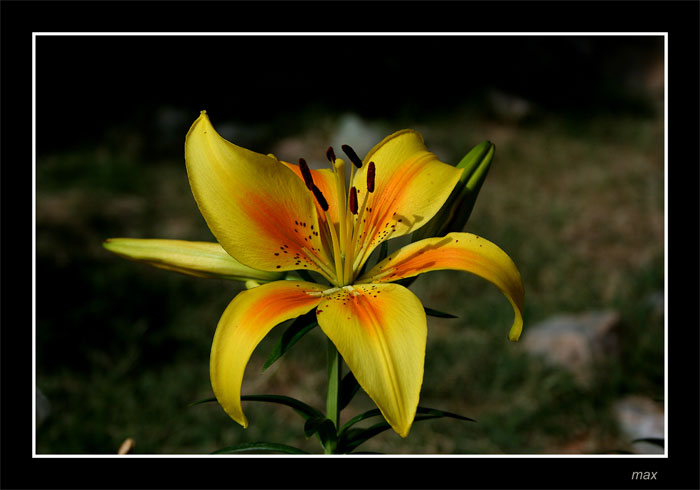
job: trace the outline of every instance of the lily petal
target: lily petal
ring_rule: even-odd
[[[274,158],[239,147],[227,141],[215,132],[206,113],[202,112],[188,132],[185,145],[185,156],[190,185],[197,204],[210,229],[225,250],[240,262],[257,269],[275,271],[302,269],[321,271],[319,264],[331,264],[330,259],[317,232],[319,228],[316,209],[312,195],[290,169]]]
[[[245,266],[234,259],[217,242],[209,242],[157,239],[109,238],[103,244],[104,248],[125,258],[145,263],[160,268],[199,277],[229,279],[242,281],[253,280],[260,282],[278,281],[284,277],[284,273],[262,271]]]
[[[373,400],[394,430],[403,437],[407,436],[416,412],[423,375],[427,333],[426,318],[421,302],[411,291],[397,284],[367,284],[356,286],[348,286],[325,298],[317,308],[317,318],[320,326],[336,347],[361,386]]]
[[[374,162],[376,170],[375,189],[368,197],[366,210],[362,218],[365,222],[360,240],[366,252],[362,255],[365,259],[377,245],[387,239],[411,233],[427,223],[436,214],[447,199],[461,176],[462,170],[441,162],[434,154],[428,151],[420,134],[413,130],[402,130],[387,137],[372,149],[365,158],[362,167],[355,175],[354,184],[358,192],[358,202],[363,202],[367,187],[367,172],[370,161]],[[360,269],[362,264],[358,263],[355,268]]]
[[[238,423],[247,428],[248,422],[242,410],[240,396],[244,370],[255,348],[270,330],[279,323],[306,313],[316,307],[322,299],[320,293],[326,287],[313,283],[298,281],[276,281],[239,293],[230,303],[224,312],[218,324],[212,345],[210,363],[210,377],[214,394],[225,411]]]
[[[387,257],[364,274],[357,282],[366,283],[389,282],[435,270],[448,269],[460,270],[473,273],[493,283],[507,298],[513,306],[515,317],[509,335],[510,341],[517,341],[522,331],[523,322],[522,315],[524,304],[524,289],[520,273],[510,257],[496,245],[485,239],[471,233],[448,233],[445,237],[424,239],[405,246]]]

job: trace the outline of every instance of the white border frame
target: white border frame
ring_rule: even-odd
[[[33,383],[32,398],[32,458],[165,458],[352,458],[458,458],[462,459],[552,458],[578,459],[583,458],[602,459],[651,458],[668,458],[668,319],[668,32],[478,32],[474,33],[456,32],[251,32],[240,33],[223,32],[32,32],[32,226],[32,379]],[[416,37],[459,36],[482,37],[541,36],[556,37],[592,36],[609,37],[614,36],[627,37],[642,36],[647,37],[664,36],[664,343],[664,423],[665,441],[663,454],[607,454],[603,455],[577,454],[532,454],[438,455],[363,455],[359,454],[345,455],[249,455],[243,454],[227,455],[169,454],[138,455],[42,454],[36,454],[36,265],[36,38],[42,36],[64,36],[68,37],[97,36],[107,37],[122,36],[186,37],[191,36],[203,37],[210,36],[277,36],[281,37],[300,36],[405,36]]]

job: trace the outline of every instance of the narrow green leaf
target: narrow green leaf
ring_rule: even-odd
[[[307,420],[304,426],[304,432],[307,438],[308,438],[317,433],[324,448],[329,448],[330,452],[334,452],[337,445],[337,435],[335,426],[331,420],[323,416],[321,417],[312,417]]]
[[[322,412],[294,398],[282,395],[241,395],[241,401],[255,401],[281,404],[292,408],[306,420],[310,418],[325,418]],[[187,405],[190,407],[210,402],[215,402],[218,400],[214,397],[204,399],[194,402]]]
[[[189,407],[211,402],[215,402],[218,400],[214,397],[210,397],[210,398],[203,399],[195,402],[190,403],[188,406]]]
[[[375,436],[391,428],[391,426],[385,421],[383,421],[365,429],[353,430],[347,432],[339,438],[338,446],[338,452],[346,453],[350,452],[363,443]],[[418,420],[417,416],[415,420]]]
[[[257,442],[247,443],[226,447],[213,452],[210,454],[224,454],[245,452],[252,451],[260,451],[281,453],[290,454],[308,454],[307,452],[292,446],[277,443]]]
[[[263,367],[263,372],[284,354],[307,333],[317,326],[315,310],[297,317],[289,326],[275,345],[271,353]]]
[[[454,315],[431,308],[425,307],[424,305],[424,308],[426,315],[431,316],[445,318],[458,318],[458,316]]]
[[[306,419],[313,417],[324,417],[324,415],[318,410],[294,398],[282,395],[245,395],[241,396],[241,401],[254,401],[275,403],[291,407]]]
[[[475,420],[471,418],[454,413],[432,408],[418,406],[417,410],[417,414],[421,417],[416,416],[416,420],[425,420],[431,418],[438,418],[445,417],[457,419],[466,421],[470,421],[475,422]]]
[[[418,406],[415,419],[416,421],[434,418],[446,417],[469,421],[475,421],[475,420],[458,414],[431,408]],[[345,424],[344,425],[339,432],[341,436],[347,433],[351,426],[359,422],[368,418],[381,415],[380,409],[372,409],[354,417]]]
[[[375,416],[382,414],[378,409],[372,409],[353,418],[344,425],[339,434],[338,452],[349,452],[351,451],[369,439],[391,428],[391,427],[385,420],[365,429],[350,429],[351,426],[360,421]],[[445,417],[453,418],[466,421],[474,421],[474,419],[450,412],[419,406],[413,422]]]
[[[319,431],[319,428],[324,421],[328,420],[324,415],[319,417],[311,417],[307,419],[304,425],[304,433],[307,438],[312,436]]]
[[[348,441],[356,439],[360,434],[367,429],[361,428],[350,428],[345,431],[339,435],[339,441]]]
[[[359,422],[368,418],[376,416],[381,415],[380,409],[372,409],[354,417],[350,420],[344,424],[339,433],[341,436],[346,434],[353,425]]]
[[[343,378],[341,382],[340,391],[339,411],[344,409],[350,402],[357,392],[359,391],[360,387],[359,383],[356,380],[352,372],[348,372]]]

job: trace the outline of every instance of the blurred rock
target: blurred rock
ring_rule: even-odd
[[[49,401],[43,393],[36,387],[36,426],[38,427],[49,415],[51,411],[51,406]]]
[[[350,112],[339,117],[335,125],[329,124],[332,130],[318,129],[313,129],[303,133],[278,140],[270,151],[277,157],[283,160],[296,163],[299,157],[303,157],[311,168],[330,168],[325,156],[325,152],[328,146],[333,147],[337,157],[342,159],[349,163],[349,159],[342,151],[341,146],[346,144],[352,147],[361,158],[385,136],[379,128]],[[346,164],[346,171],[349,176],[349,166]]]
[[[631,442],[640,439],[665,439],[664,428],[664,410],[662,404],[642,396],[632,395],[624,398],[615,403],[613,409],[620,428],[624,435],[629,439],[632,451],[639,454],[664,454],[664,447],[648,442]]]
[[[330,143],[336,150],[337,156],[348,161],[341,151],[341,145],[346,144],[352,147],[358,155],[361,158],[387,135],[383,134],[378,128],[356,115],[348,112],[340,117]]]
[[[523,347],[526,351],[542,357],[552,363],[570,370],[581,383],[588,384],[591,379],[591,367],[593,362],[606,356],[613,355],[617,349],[616,328],[620,322],[620,315],[614,311],[602,310],[573,315],[558,315],[525,330],[522,341]]]
[[[508,122],[519,122],[532,115],[534,110],[534,104],[531,102],[519,96],[496,90],[490,90],[487,95],[490,111],[497,119]]]
[[[305,158],[311,168],[327,168],[327,162],[320,160],[320,156],[325,149],[318,147],[314,148],[307,138],[300,136],[283,138],[276,142],[271,152],[279,159],[296,164],[299,158]]]

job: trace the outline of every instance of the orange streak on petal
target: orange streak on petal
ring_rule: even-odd
[[[414,417],[422,381],[427,329],[424,309],[416,296],[404,287],[394,284],[364,284],[345,288],[324,298],[317,310],[319,325],[336,346],[361,386],[375,402],[393,429],[403,437],[407,435]]]
[[[358,283],[379,283],[390,282],[435,270],[452,269],[473,273],[491,282],[506,296],[514,307],[515,319],[509,335],[511,340],[518,340],[522,327],[522,312],[524,305],[524,289],[520,273],[510,257],[501,249],[491,242],[470,233],[450,233],[444,237],[424,239],[405,246],[383,260],[357,280]]]
[[[294,269],[296,264],[287,262],[281,264],[273,260],[281,244],[268,240],[268,234],[264,229],[277,227],[286,232],[293,230],[294,220],[316,224],[317,216],[313,198],[299,178],[277,159],[239,147],[225,140],[215,131],[206,114],[202,114],[192,126],[186,138],[185,157],[190,185],[197,204],[210,229],[226,252],[243,264],[258,269],[273,271]],[[255,204],[265,206],[255,210]]]
[[[256,329],[260,324],[268,324],[276,321],[278,317],[285,315],[288,312],[306,308],[319,302],[319,296],[313,296],[308,294],[306,290],[299,288],[295,290],[290,288],[271,292],[257,299],[240,317],[240,324],[245,327],[248,326],[252,329]]]
[[[240,395],[244,371],[255,348],[273,327],[284,321],[309,312],[321,301],[320,292],[326,287],[317,284],[299,281],[277,281],[242,292],[231,301],[218,323],[211,350],[210,373],[212,387],[217,399],[226,412],[236,421],[246,428],[247,422],[241,406]]]
[[[368,230],[363,237],[363,243],[369,243],[370,248],[389,238],[394,234],[399,223],[403,223],[402,229],[409,224],[408,216],[398,216],[397,212],[403,208],[402,202],[411,196],[407,195],[412,181],[416,178],[422,168],[418,163],[420,156],[407,162],[393,173],[390,179],[383,179],[384,185],[371,195],[368,205],[371,211],[368,215],[369,226],[364,229]]]
[[[295,214],[293,209],[279,207],[256,194],[245,195],[241,205],[247,215],[255,226],[256,230],[241,230],[242,233],[256,233],[264,235],[274,245],[270,250],[265,262],[269,270],[294,270],[299,269],[318,270],[317,265],[309,257],[309,253],[319,261],[325,264],[330,262],[329,255],[319,232],[319,222],[309,223],[303,218]]]
[[[370,195],[360,224],[363,230],[356,245],[358,249],[365,250],[362,260],[366,260],[373,249],[385,240],[412,232],[427,223],[441,207],[451,192],[461,173],[459,169],[440,162],[434,154],[426,150],[419,136],[407,131],[403,138],[415,139],[407,145],[412,148],[410,152],[405,151],[398,156],[386,151],[376,152],[376,191]],[[366,193],[366,183],[362,180],[366,175],[362,168],[356,175],[354,182],[358,191],[358,199],[361,203]],[[393,144],[403,137],[399,136]],[[362,261],[356,266],[361,267]]]

